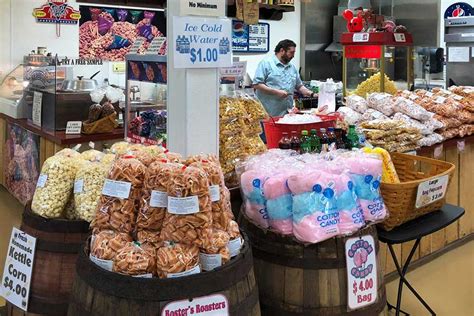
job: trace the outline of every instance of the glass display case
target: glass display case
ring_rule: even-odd
[[[24,88],[25,84],[23,78],[23,65],[21,64],[16,67],[9,73],[6,75],[0,84],[0,112],[14,118],[27,118],[28,114],[26,103],[24,102],[23,97]]]
[[[411,89],[414,81],[413,68],[414,57],[413,46],[413,40],[411,34],[407,33],[373,32],[375,33],[343,33],[341,37],[341,43],[343,46],[343,92],[344,96],[354,93],[364,97],[369,93],[376,92],[385,92],[393,94],[398,90]]]
[[[167,90],[167,60],[166,56],[154,55],[149,55],[127,54],[126,59],[126,99],[124,113],[125,138],[130,142],[152,145],[166,144],[167,130],[167,104],[166,100]]]

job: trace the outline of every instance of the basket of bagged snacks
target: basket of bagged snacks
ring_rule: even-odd
[[[96,121],[92,122],[88,120],[83,122],[82,127],[82,133],[87,134],[107,133],[112,131],[116,128],[118,127],[118,123],[116,119],[116,115],[117,114],[113,113]]]
[[[429,213],[440,209],[445,203],[445,194],[450,183],[455,169],[454,165],[447,162],[424,157],[398,153],[392,153],[388,157],[384,157],[384,170],[385,168],[385,161],[392,162],[395,170],[391,173],[393,175],[389,181],[382,181],[381,190],[384,201],[389,210],[390,217],[379,225],[386,230],[390,230],[404,223]],[[388,156],[387,151],[382,154]]]

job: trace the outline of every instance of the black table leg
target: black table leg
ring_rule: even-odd
[[[393,260],[395,264],[397,271],[400,277],[398,290],[396,312],[396,316],[399,316],[401,311],[404,315],[409,315],[401,310],[401,303],[403,284],[405,284],[415,296],[433,316],[437,315],[432,309],[426,302],[417,292],[411,285],[405,277],[410,263],[415,252],[419,245],[421,238],[417,238],[415,242],[414,246],[413,246],[407,259],[402,268],[400,266],[397,259],[393,249],[392,244],[388,244],[389,249]]]

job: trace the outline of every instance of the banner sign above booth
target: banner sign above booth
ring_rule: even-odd
[[[39,23],[48,23],[71,24],[77,24],[81,16],[80,11],[76,10],[71,6],[67,4],[67,0],[59,1],[49,1],[41,7],[34,10],[33,14]]]

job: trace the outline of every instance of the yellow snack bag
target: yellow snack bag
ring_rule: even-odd
[[[383,161],[383,165],[382,182],[387,183],[400,183],[400,181],[393,163],[391,159],[390,155],[385,149],[377,147],[373,148],[364,147],[363,150],[366,153],[370,153],[377,154],[381,157]]]

